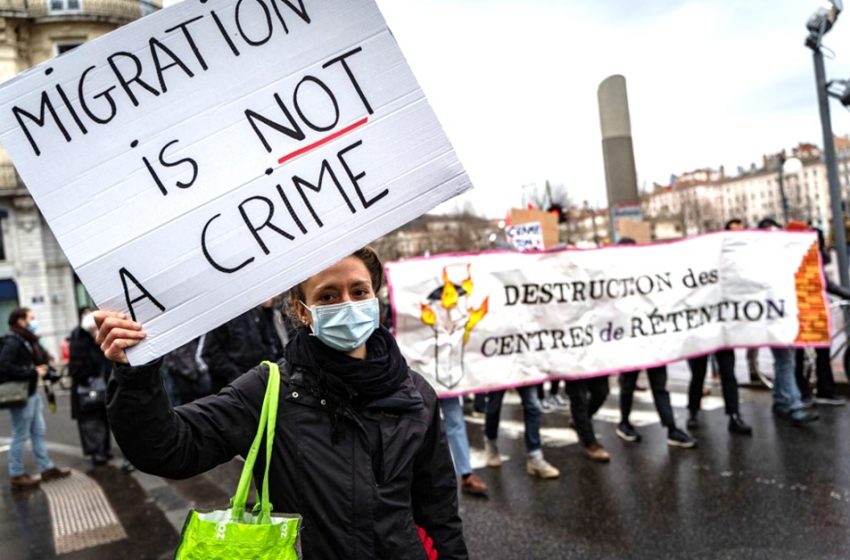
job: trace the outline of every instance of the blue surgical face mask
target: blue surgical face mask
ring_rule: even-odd
[[[29,322],[26,329],[33,333],[36,333],[38,329],[38,322],[37,320],[33,320]]]
[[[311,327],[313,334],[327,346],[343,352],[351,352],[365,343],[371,335],[379,326],[379,308],[378,299],[374,297],[365,300],[328,305],[316,305],[309,307],[302,303],[310,311],[313,321]]]

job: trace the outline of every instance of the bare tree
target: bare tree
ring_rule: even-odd
[[[535,186],[528,196],[530,202],[540,209],[547,210],[554,207],[565,210],[571,206],[571,201],[566,186],[562,184],[552,185],[548,179],[542,188]]]

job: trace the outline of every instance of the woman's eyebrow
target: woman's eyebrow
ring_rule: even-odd
[[[314,292],[319,292],[329,290],[337,290],[338,288],[337,284],[332,281],[330,281],[319,285],[314,288]]]

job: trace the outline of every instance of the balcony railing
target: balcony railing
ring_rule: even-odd
[[[0,17],[14,17],[40,19],[47,18],[67,18],[109,21],[124,23],[137,19],[161,8],[163,0],[0,0]]]

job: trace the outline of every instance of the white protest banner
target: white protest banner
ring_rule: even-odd
[[[298,282],[471,186],[468,179],[373,0],[185,0],[23,73],[0,87],[0,139],[79,277],[100,307],[128,312],[143,323],[149,338],[129,355],[135,365],[155,358]]]
[[[533,250],[544,250],[544,241],[542,227],[540,222],[529,222],[529,223],[507,226],[505,231],[508,243],[513,247],[520,251]]]
[[[567,250],[544,253],[493,252],[451,255],[389,263],[387,267],[398,344],[411,367],[425,376],[442,396],[535,383],[557,376],[579,377],[639,369],[732,347],[829,345],[829,324],[817,238],[814,233],[745,231],[710,234],[681,241],[642,246],[626,245],[590,250]]]

